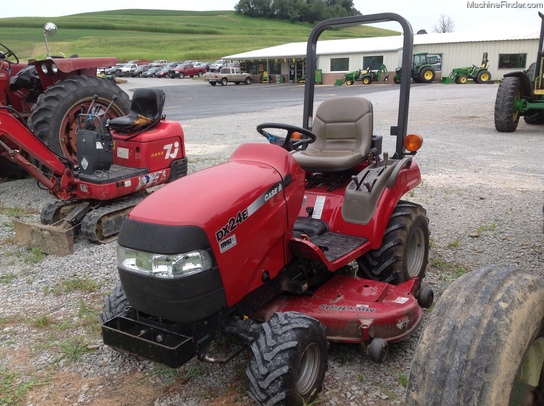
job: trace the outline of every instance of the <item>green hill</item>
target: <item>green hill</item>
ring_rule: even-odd
[[[252,18],[237,14],[233,11],[188,11],[142,10],[132,9],[78,14],[69,16],[50,18],[45,17],[11,18],[0,18],[0,25],[2,32],[0,41],[14,52],[23,61],[29,58],[42,58],[47,54],[43,37],[43,25],[50,20],[58,26],[58,33],[50,39],[50,50],[52,54],[77,54],[82,57],[115,56],[121,61],[133,59],[151,59],[183,60],[187,59],[214,60],[223,56],[293,42],[306,41],[313,26],[308,24],[296,24],[274,20]],[[320,39],[350,38],[394,35],[398,32],[367,26],[358,26],[324,32]]]

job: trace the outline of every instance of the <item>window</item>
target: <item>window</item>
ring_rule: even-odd
[[[362,69],[367,69],[373,62],[374,60],[374,64],[372,69],[375,70],[379,69],[380,67],[383,63],[383,56],[367,56],[363,57],[363,64]]]
[[[498,69],[525,69],[526,63],[527,54],[499,54],[499,64]]]
[[[338,71],[348,71],[349,69],[349,58],[331,58],[330,61],[330,70],[331,72]]]
[[[281,63],[269,61],[270,72],[268,73],[273,74],[281,74]]]

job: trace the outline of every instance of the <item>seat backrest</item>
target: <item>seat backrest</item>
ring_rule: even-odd
[[[296,157],[302,167],[318,171],[322,161],[324,170],[336,171],[349,169],[364,159],[371,147],[373,131],[373,107],[369,100],[359,97],[340,97],[323,101],[318,107],[313,124],[312,131],[317,137],[316,141],[308,146],[306,150],[301,152],[299,161],[298,152]]]
[[[165,102],[165,94],[163,90],[159,88],[140,88],[135,90],[133,96],[131,104],[131,112],[141,115],[152,120],[153,121],[160,120],[163,110]]]
[[[125,116],[114,118],[108,121],[108,125],[111,129],[123,132],[137,130],[144,127],[148,128],[158,123],[161,119],[163,112],[166,96],[163,90],[159,88],[139,88],[134,91],[131,104],[131,108],[129,114]]]

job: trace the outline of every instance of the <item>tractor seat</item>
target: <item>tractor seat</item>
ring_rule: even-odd
[[[115,118],[109,120],[108,125],[110,129],[120,132],[128,132],[150,127],[156,124],[161,120],[166,96],[163,90],[159,88],[140,88],[135,90],[133,96],[131,104],[131,110],[128,115]]]
[[[369,100],[359,97],[341,97],[323,101],[317,109],[312,130],[316,137],[316,141],[308,145],[307,149],[293,153],[293,157],[306,172],[337,172],[349,170],[364,160],[371,147],[373,128],[373,106]]]

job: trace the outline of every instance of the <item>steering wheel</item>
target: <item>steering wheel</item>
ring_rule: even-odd
[[[309,130],[299,127],[287,124],[275,123],[262,123],[257,126],[257,131],[267,139],[272,144],[278,145],[289,151],[298,151],[304,149],[306,145],[313,143],[316,139],[316,135]],[[264,129],[272,129],[270,128],[288,131],[286,137],[282,137],[272,134]],[[300,133],[308,138],[296,139],[292,138],[294,133]]]
[[[17,56],[9,48],[2,44],[0,44],[0,61],[5,61],[8,63],[13,63],[13,61],[8,60],[8,58],[13,57],[15,60],[15,64],[19,64],[19,60]]]

